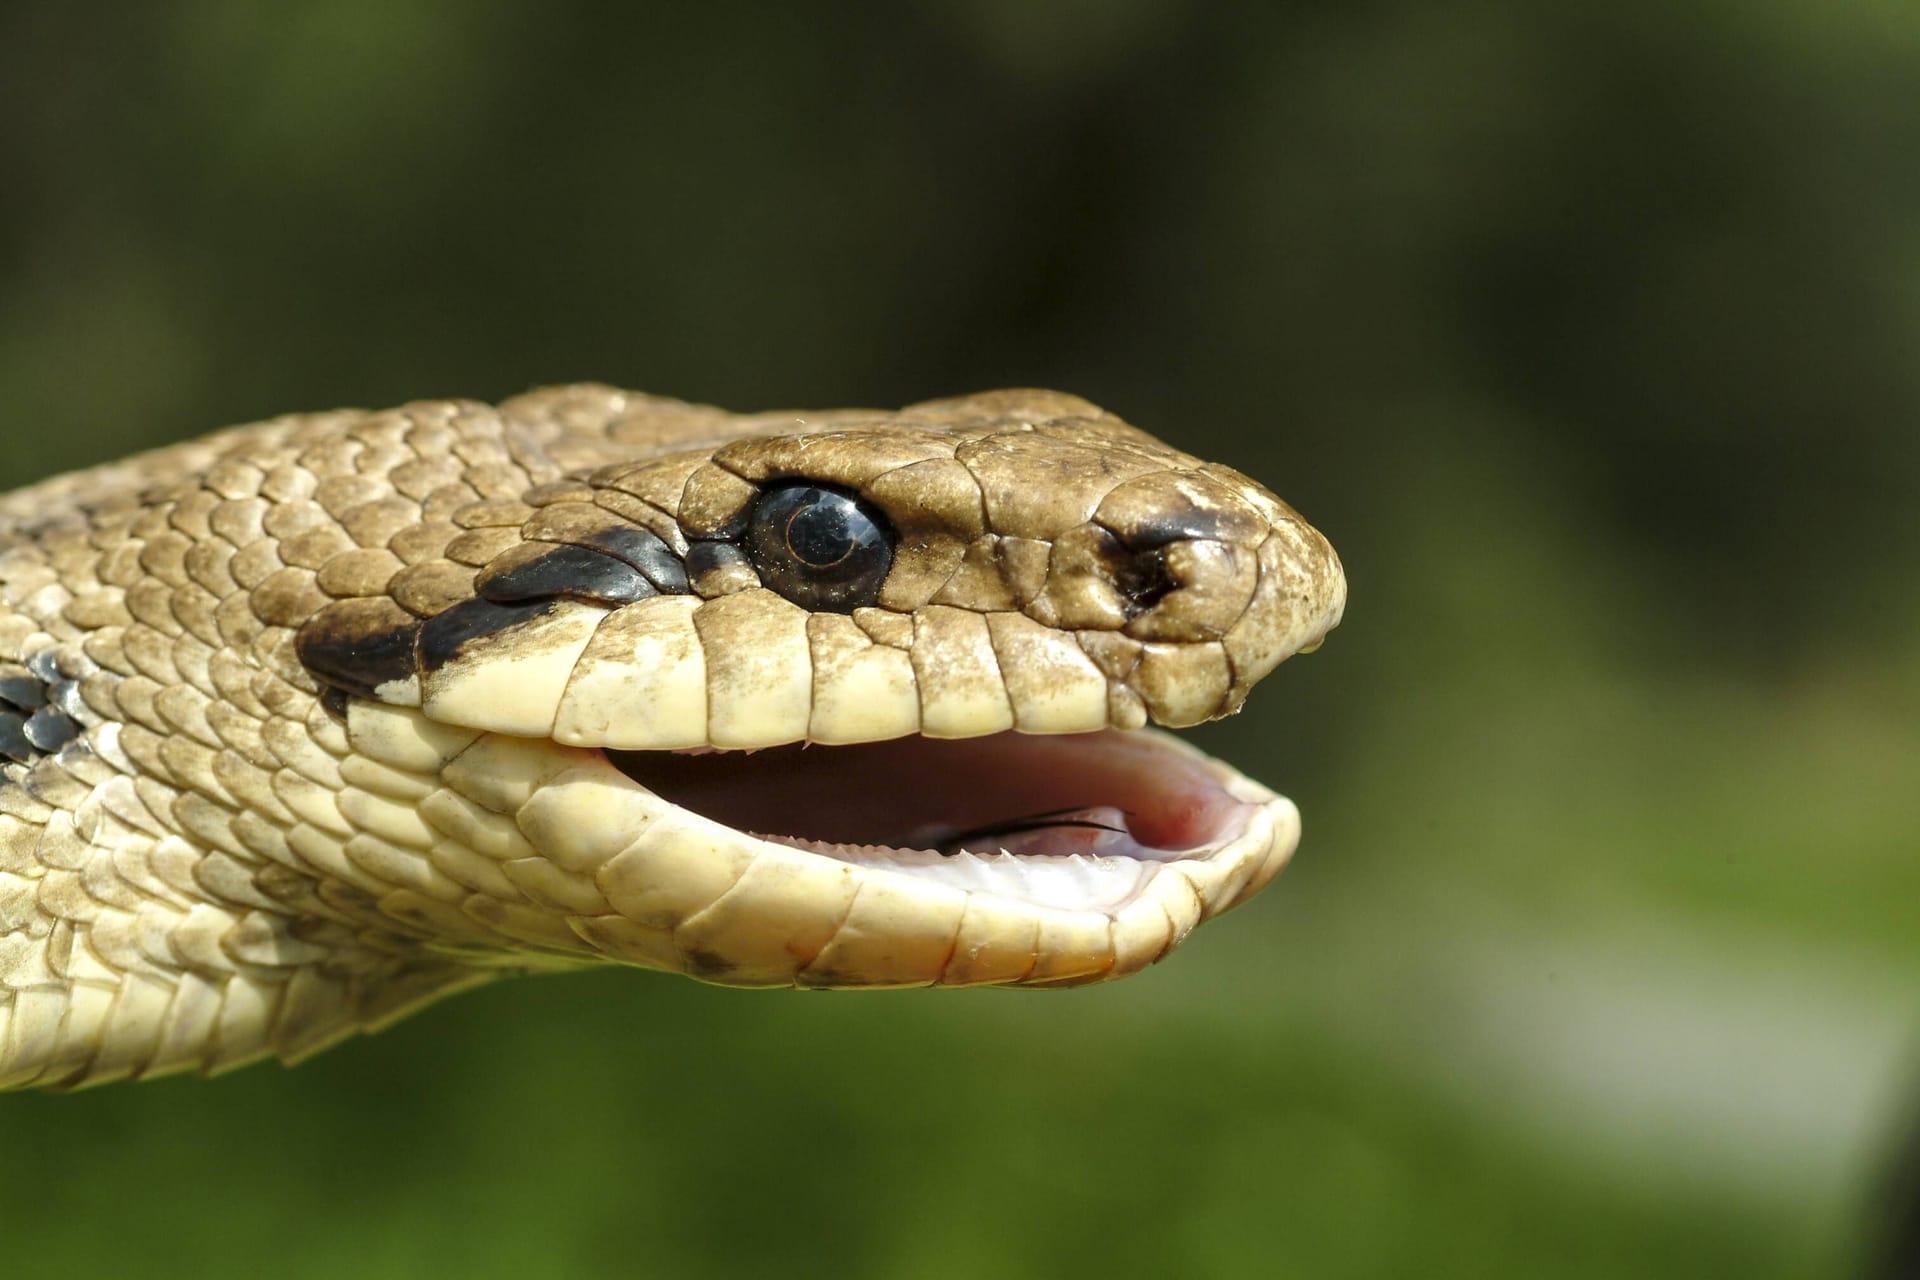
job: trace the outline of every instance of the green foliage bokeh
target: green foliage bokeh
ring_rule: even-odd
[[[1071,994],[746,995],[623,971],[501,984],[288,1071],[0,1100],[0,1253],[85,1274],[568,1275],[1790,1277],[1845,1275],[1869,1246],[1916,1080],[1920,802],[1920,358],[1920,8],[1861,0],[1611,4],[808,3],[648,6],[376,0],[279,6],[200,0],[161,6],[13,5],[0,13],[0,481],[12,483],[270,413],[599,379],[729,406],[888,404],[999,385],[1057,385],[1266,481],[1331,535],[1353,581],[1347,626],[1199,740],[1301,801],[1307,842],[1274,889],[1138,979]]]

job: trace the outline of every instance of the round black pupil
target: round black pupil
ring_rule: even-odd
[[[851,503],[821,494],[796,510],[787,524],[785,540],[788,548],[798,561],[811,567],[822,568],[838,563],[854,550],[859,540],[851,526]]]

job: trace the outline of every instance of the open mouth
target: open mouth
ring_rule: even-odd
[[[917,881],[1056,910],[1116,913],[1138,898],[1165,868],[1183,864],[1189,871],[1222,858],[1239,862],[1257,816],[1287,802],[1166,734],[1152,731],[1109,731],[1049,736],[1004,733],[954,741],[917,737],[848,746],[785,746],[756,751],[607,751],[607,758],[621,773],[665,801],[753,838],[857,866],[895,872]],[[1286,853],[1268,833],[1260,842],[1276,870]],[[1243,882],[1261,868],[1247,866]]]

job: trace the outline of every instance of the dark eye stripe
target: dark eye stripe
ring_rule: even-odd
[[[484,571],[475,582],[479,596],[498,604],[515,604],[546,599],[565,598],[612,605],[629,603],[657,594],[654,585],[639,569],[624,560],[589,547],[559,545],[501,571]]]
[[[643,528],[612,526],[589,534],[579,544],[537,541],[515,545],[480,572],[474,580],[475,597],[441,609],[423,621],[386,596],[348,598],[331,603],[304,624],[296,636],[296,652],[309,673],[329,688],[354,696],[373,697],[379,685],[443,666],[469,642],[552,611],[558,601],[570,599],[610,607],[636,603],[659,595],[688,592],[687,569],[662,539]],[[0,670],[0,700],[8,687]]]
[[[586,545],[605,551],[637,569],[661,592],[669,594],[686,594],[689,590],[687,568],[662,539],[647,530],[629,526],[612,526],[583,540]]]
[[[613,526],[586,534],[576,542],[524,542],[497,557],[474,578],[475,597],[444,608],[423,621],[386,596],[337,600],[306,621],[296,636],[296,651],[307,670],[325,686],[349,695],[373,698],[381,685],[442,667],[471,641],[525,623],[569,599],[611,607],[636,603],[658,594],[688,594],[690,581],[739,559],[749,561],[764,584],[805,608],[846,612],[875,602],[893,559],[893,534],[880,513],[857,497],[829,487],[800,482],[772,487],[743,513],[745,547],[723,542],[694,542],[684,562],[659,536],[639,527]],[[68,718],[52,711],[30,736],[57,737]],[[13,703],[20,722],[13,736],[26,740],[28,706]],[[31,700],[30,678],[15,689],[23,703]],[[0,685],[0,711],[6,694],[13,685]]]
[[[341,691],[371,699],[380,684],[409,678],[415,671],[415,646],[421,627],[420,621],[387,598],[364,598],[337,602],[324,608],[302,626],[295,639],[296,651],[303,665],[319,682]]]
[[[459,603],[421,625],[415,649],[418,669],[423,672],[435,671],[450,662],[467,642],[503,631],[510,627],[550,613],[556,608],[557,601],[550,599],[514,605],[503,605],[477,598]]]

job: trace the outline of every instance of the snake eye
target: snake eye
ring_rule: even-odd
[[[847,493],[800,481],[767,490],[756,503],[747,531],[747,550],[764,584],[805,609],[845,612],[874,603],[893,561],[893,536],[880,512]]]

